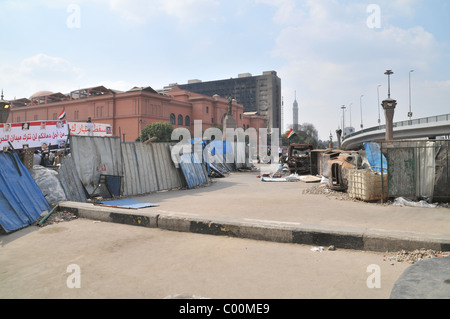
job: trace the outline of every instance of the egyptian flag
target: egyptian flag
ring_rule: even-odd
[[[64,108],[60,114],[59,114],[58,118],[59,120],[63,120],[65,117],[66,115],[65,110]]]
[[[288,139],[290,138],[295,134],[293,129],[292,129],[286,134],[288,135],[286,135]]]

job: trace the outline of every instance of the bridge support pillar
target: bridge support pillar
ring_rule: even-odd
[[[337,146],[340,151],[341,147],[341,141],[342,131],[343,130],[340,129],[336,130],[336,131],[338,146]]]
[[[397,104],[397,101],[392,99],[389,96],[389,98],[385,100],[382,102],[382,106],[384,110],[386,123],[386,141],[392,141],[393,139],[393,120],[394,116],[395,108]]]

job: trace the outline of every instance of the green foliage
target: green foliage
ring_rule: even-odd
[[[136,141],[140,141],[144,142],[148,140],[150,138],[156,137],[155,143],[156,142],[171,142],[171,136],[173,129],[173,125],[169,123],[163,123],[157,122],[150,125],[148,125],[142,129],[141,133],[136,140]],[[142,136],[142,141],[141,139]]]
[[[317,131],[313,125],[314,124],[306,123],[301,125],[299,131],[296,131],[294,135],[289,139],[287,137],[289,130],[282,135],[282,145],[287,146],[290,144],[312,144],[315,148],[319,149],[323,149],[327,148],[326,143],[323,142],[314,137],[317,136]]]

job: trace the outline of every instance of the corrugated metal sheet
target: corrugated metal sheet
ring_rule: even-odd
[[[168,143],[156,143],[150,145],[153,151],[154,160],[158,185],[158,190],[167,190],[174,189],[184,186],[179,172],[176,168],[172,160],[170,147]]]
[[[185,154],[181,156],[180,165],[189,188],[193,188],[200,185],[207,183],[207,178],[204,171],[203,166],[200,162],[198,158],[196,152],[191,154]]]
[[[84,187],[81,182],[76,167],[74,163],[73,158],[69,157],[64,159],[58,172],[58,177],[61,184],[65,192],[68,201],[82,202],[86,202],[87,198]]]
[[[124,164],[124,172],[123,195],[136,195],[154,192],[162,190],[168,190],[182,187],[182,181],[178,171],[173,164],[170,154],[169,144],[165,143],[148,144],[136,143],[122,143],[122,152]]]
[[[72,155],[81,181],[88,193],[91,194],[97,189],[101,174],[106,175],[123,176],[122,161],[120,139],[117,137],[100,137],[78,136],[71,136],[71,145]]]
[[[7,233],[27,226],[36,221],[44,211],[51,209],[39,188],[24,165],[16,154],[0,153],[0,183],[3,187],[0,187],[0,223],[2,227]]]

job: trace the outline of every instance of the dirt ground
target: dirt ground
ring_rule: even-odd
[[[277,243],[167,231],[81,219],[63,221],[43,227],[32,226],[8,235],[0,236],[0,298],[86,298],[90,299],[117,298],[151,298],[155,299],[172,298],[178,295],[207,298],[248,299],[357,298],[378,299],[389,298],[394,283],[410,264],[390,260],[386,254],[346,250],[334,250],[312,251],[310,246]],[[379,267],[380,287],[369,288],[367,282],[372,274],[371,264]],[[80,283],[80,288],[73,287],[74,282]],[[80,274],[76,281],[72,278],[74,274]]]

